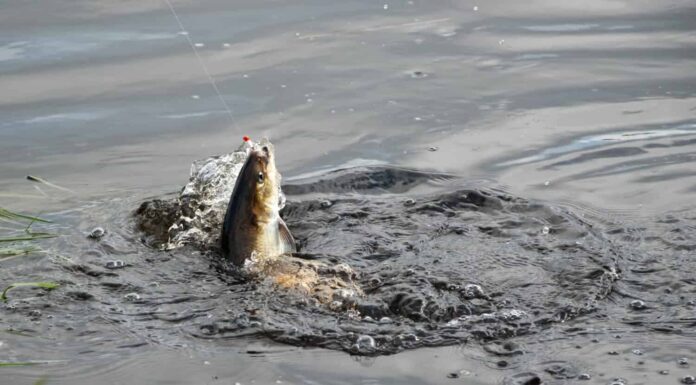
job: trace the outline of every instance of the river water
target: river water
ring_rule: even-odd
[[[32,366],[0,366],[0,383],[111,384],[139,383],[194,384],[456,384],[590,383],[676,384],[696,374],[696,205],[696,4],[690,1],[340,1],[188,1],[102,1],[0,2],[0,207],[44,216],[54,223],[34,227],[61,235],[38,244],[45,251],[0,260],[0,283],[50,280],[62,284],[57,290],[14,289],[0,309],[0,362],[34,362]],[[347,309],[330,309],[262,282],[245,281],[221,266],[213,253],[192,248],[163,252],[149,247],[135,227],[132,214],[144,200],[173,197],[186,182],[193,161],[234,151],[244,135],[272,138],[288,201],[283,214],[305,257],[324,263],[350,265],[363,292]],[[27,174],[42,177],[64,189],[26,181]],[[97,225],[107,231],[99,241],[86,236]],[[110,269],[112,261],[124,261],[123,268]]]

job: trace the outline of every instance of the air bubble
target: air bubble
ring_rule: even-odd
[[[481,286],[474,284],[467,284],[464,289],[464,293],[463,293],[466,298],[480,298],[485,296],[484,292]]]
[[[544,226],[542,229],[541,233],[544,235],[548,235],[550,231],[550,228],[548,226]]]
[[[96,227],[89,233],[88,237],[92,239],[99,239],[103,237],[106,233],[106,231],[104,228],[100,227]]]
[[[684,384],[691,385],[696,384],[696,377],[692,376],[686,376],[682,378],[681,381]]]
[[[631,300],[630,307],[634,310],[643,310],[647,308],[647,307],[644,301],[640,300],[633,300],[632,302]]]
[[[355,344],[354,347],[355,348],[359,351],[371,350],[375,349],[376,345],[375,341],[371,336],[367,335],[360,335],[357,339]]]
[[[128,301],[134,302],[135,301],[139,301],[141,298],[139,294],[134,292],[132,292],[124,295],[124,299]]]
[[[590,375],[586,373],[583,373],[577,376],[578,380],[583,380],[583,381],[592,379]]]

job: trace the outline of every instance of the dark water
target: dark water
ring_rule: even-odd
[[[0,384],[32,384],[44,376],[49,383],[316,383],[321,384],[520,383],[538,376],[546,383],[611,383],[620,376],[629,384],[678,383],[684,376],[696,375],[696,219],[694,165],[696,153],[696,7],[689,1],[649,2],[397,2],[174,2],[176,11],[235,119],[233,123],[165,2],[158,1],[84,2],[0,3],[0,206],[44,215],[55,223],[36,227],[61,236],[40,243],[45,252],[0,260],[0,283],[51,280],[62,283],[58,290],[15,289],[0,310],[0,362],[37,361],[34,367],[0,367]],[[164,253],[145,246],[130,214],[146,199],[171,195],[184,184],[191,161],[235,149],[242,134],[273,139],[289,202],[283,213],[306,258],[352,266],[364,295],[351,301],[358,313],[318,306],[310,299],[229,273],[212,254],[189,248]],[[25,181],[26,174],[43,176],[73,193]],[[99,242],[85,237],[97,225],[108,231]],[[126,263],[122,269],[105,267],[116,260]]]

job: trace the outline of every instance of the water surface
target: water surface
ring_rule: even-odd
[[[674,382],[695,372],[677,359],[694,359],[694,267],[696,119],[696,9],[691,1],[489,2],[416,1],[376,2],[174,1],[184,32],[164,1],[9,2],[0,6],[0,206],[42,214],[56,222],[44,228],[62,235],[41,245],[49,252],[1,261],[0,281],[55,279],[65,284],[50,294],[18,288],[0,314],[0,361],[46,361],[33,367],[0,368],[13,383],[32,383],[45,375],[50,383],[252,383],[496,383],[518,373],[533,372],[549,383],[560,383],[587,372],[598,385],[623,376],[630,384]],[[403,319],[403,332],[329,313],[282,316],[280,309],[293,301],[276,295],[268,305],[272,315],[255,321],[286,331],[289,321],[307,336],[323,328],[333,333],[322,340],[299,341],[284,332],[276,333],[234,320],[269,292],[238,284],[215,269],[210,257],[195,250],[166,254],[145,247],[129,216],[142,200],[174,194],[185,182],[192,161],[236,149],[242,135],[272,137],[290,201],[285,216],[306,252],[352,264],[370,277],[385,276],[370,298],[386,302],[407,287],[410,300],[388,309],[386,316]],[[467,307],[472,314],[520,309],[531,318],[499,335],[487,324],[446,325],[464,314],[446,311],[472,300],[454,294],[471,283],[508,301]],[[415,345],[368,352],[397,354],[375,357],[349,356],[354,340],[340,327],[345,320],[360,334],[386,329],[385,336],[425,332]],[[420,299],[437,298],[424,319],[408,310]],[[71,193],[26,181],[26,174],[38,175],[75,192]],[[99,243],[84,238],[94,226],[105,226],[109,235]],[[522,354],[509,354],[494,344],[511,340]],[[104,267],[109,260],[125,260],[129,267],[113,271]],[[374,171],[416,169],[422,179],[409,174]],[[490,201],[469,201],[478,194],[490,194]],[[123,297],[134,291],[142,297],[138,302]],[[206,72],[215,80],[219,97]]]

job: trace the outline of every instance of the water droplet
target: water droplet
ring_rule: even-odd
[[[280,84],[282,85],[279,87],[284,88],[286,88],[288,86],[284,84]]]
[[[189,32],[185,31],[181,31],[177,33],[182,36],[186,36],[189,35]]]
[[[548,235],[550,231],[550,228],[548,226],[544,226],[541,231],[543,235]]]
[[[474,10],[475,12],[479,10],[479,7],[478,6],[474,6],[473,8],[473,12]]]
[[[200,96],[196,94],[192,95],[191,94],[191,98],[196,100],[200,99]]]
[[[383,8],[384,10],[388,10],[389,9],[389,5],[388,4],[384,4]]]
[[[196,43],[193,45],[197,48],[201,48],[205,46],[205,44],[201,43]]]
[[[578,380],[583,380],[583,381],[592,379],[590,375],[586,373],[583,373],[577,376]]]
[[[692,376],[686,376],[682,378],[681,381],[684,384],[691,385],[696,384],[696,377]]]
[[[504,41],[506,40],[503,39],[499,40],[498,44],[501,45],[502,45],[506,42]]]
[[[382,324],[388,324],[393,322],[391,318],[385,316],[385,317],[380,318],[379,323]]]
[[[639,349],[636,349],[632,350],[632,352],[634,355],[643,355],[643,352]]]
[[[224,43],[223,46],[224,48],[228,48],[232,46],[228,43]]]
[[[307,103],[312,103],[313,101],[313,99],[309,98],[306,99]]]
[[[247,74],[243,74],[242,77],[245,78],[249,78],[249,75]]]
[[[105,268],[110,269],[117,269],[122,268],[126,266],[126,264],[124,261],[120,260],[112,260],[114,261],[110,261],[106,262],[105,267]]]
[[[544,186],[549,186],[550,184],[550,180],[549,182],[548,180],[544,182]]]

